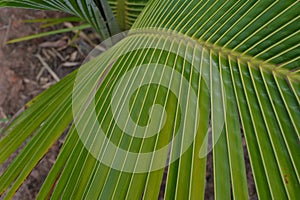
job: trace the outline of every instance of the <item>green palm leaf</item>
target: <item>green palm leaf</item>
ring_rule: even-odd
[[[214,199],[244,199],[249,197],[247,185],[243,140],[245,140],[258,197],[262,199],[296,199],[300,186],[299,178],[300,154],[299,148],[300,114],[300,54],[299,49],[300,37],[299,16],[300,2],[294,1],[221,1],[153,0],[147,6],[133,26],[127,37],[104,53],[82,66],[80,70],[70,75],[38,97],[34,102],[29,104],[29,108],[6,129],[5,136],[0,142],[0,162],[5,161],[9,156],[26,138],[31,137],[30,142],[0,178],[0,195],[7,191],[6,198],[11,198],[33,167],[73,119],[73,125],[57,160],[40,191],[38,199],[44,199],[50,197],[54,199],[124,199],[156,199],[162,189],[161,184],[165,180],[164,199],[204,199],[206,176],[206,154],[213,148]],[[109,1],[113,11],[123,13],[127,16],[124,2],[120,5]],[[119,24],[131,24],[116,14]]]
[[[70,0],[66,1],[62,0],[52,0],[48,1],[40,0],[0,0],[0,7],[16,7],[34,9],[50,10],[61,11],[66,12],[79,17],[83,20],[87,22],[92,25],[95,30],[100,36],[100,37],[104,39],[109,37],[119,32],[119,27],[107,2],[108,1],[98,1],[102,3],[97,5],[94,0],[77,1],[79,0]],[[103,9],[106,12],[102,12]]]
[[[93,27],[103,40],[120,32],[120,30],[128,30],[132,26],[134,22],[145,6],[149,0],[138,0],[140,1],[124,0],[119,1],[113,0],[86,0],[82,1],[76,0],[70,0],[66,1],[60,0],[43,1],[37,0],[0,0],[0,7],[16,7],[33,9],[52,10],[66,12],[79,17],[93,26]]]
[[[148,0],[137,0],[139,1],[133,0],[117,0],[119,1],[113,0],[108,0],[108,2],[113,12],[116,17],[116,19],[122,30],[128,30],[133,24],[148,2]]]

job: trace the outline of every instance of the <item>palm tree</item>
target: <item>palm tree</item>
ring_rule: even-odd
[[[144,8],[146,1],[131,1],[53,0],[47,1],[25,0],[0,0],[0,6],[13,6],[26,8],[58,10],[73,14],[90,23],[103,39],[131,27],[127,36],[105,52],[96,57],[28,103],[28,109],[5,129],[3,138],[0,142],[0,163],[4,163],[25,140],[29,141],[0,178],[0,194],[5,194],[5,199],[10,199],[34,167],[67,127],[72,124],[60,153],[37,197],[39,199],[51,198],[56,199],[125,199],[155,199],[163,189],[165,199],[204,199],[207,155],[211,149],[213,154],[214,199],[244,199],[249,198],[247,184],[244,151],[248,152],[258,197],[262,199],[297,199],[299,189],[300,145],[299,141],[300,123],[300,12],[300,1],[232,1],[150,0]],[[165,187],[161,187],[162,180],[166,182]],[[243,149],[244,140],[247,148]],[[107,42],[115,41],[114,37]]]

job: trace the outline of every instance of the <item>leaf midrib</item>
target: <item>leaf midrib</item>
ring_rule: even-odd
[[[291,79],[295,81],[300,81],[300,74],[295,72],[299,71],[300,68],[295,69],[291,70],[284,68],[278,66],[278,64],[270,63],[265,61],[237,51],[230,49],[195,38],[172,30],[152,28],[145,28],[141,29],[134,29],[130,30],[128,36],[143,35],[153,35],[153,34],[170,36],[171,38],[175,35],[179,37],[175,39],[180,39],[189,41],[192,43],[197,43],[204,48],[209,50],[215,53],[220,55],[225,58],[231,58],[231,60],[235,60],[242,63],[246,63],[250,66],[258,68],[268,72],[282,77]]]

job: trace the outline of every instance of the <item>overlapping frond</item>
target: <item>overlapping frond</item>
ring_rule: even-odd
[[[133,0],[108,0],[108,2],[122,30],[127,30],[133,25],[135,21],[142,11],[147,4],[148,2],[148,0],[137,0],[139,1]]]
[[[133,24],[149,0],[140,0],[136,1],[128,0],[123,0],[119,1],[115,0],[70,0],[66,1],[62,0],[53,0],[49,1],[41,0],[0,0],[0,7],[15,7],[35,9],[52,10],[66,12],[79,17],[93,26],[93,27],[103,40],[120,32],[120,30],[128,30]]]
[[[87,22],[92,25],[95,30],[100,36],[103,39],[107,38],[119,32],[119,27],[111,10],[106,0],[105,1],[83,0],[85,1],[77,0],[67,0],[69,1],[61,0],[4,0],[0,0],[0,7],[16,7],[33,9],[52,10],[66,12],[79,17],[83,20]]]

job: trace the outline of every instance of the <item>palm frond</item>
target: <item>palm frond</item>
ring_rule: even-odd
[[[29,40],[41,37],[63,33],[72,31],[76,31],[86,29],[92,27],[88,24],[83,24],[81,25],[69,28],[67,28],[51,31],[35,34],[26,36],[19,38],[13,39],[8,41],[7,44],[20,42],[23,41]]]
[[[127,30],[133,25],[135,21],[138,17],[148,2],[148,0],[140,0],[136,1],[134,0],[108,0],[108,2],[122,30]]]
[[[48,1],[42,0],[43,1],[37,0],[0,0],[0,7],[15,7],[31,9],[35,9],[50,10],[66,12],[79,17],[91,25],[99,35],[103,39],[107,38],[119,32],[119,27],[113,15],[113,14],[106,1],[101,1],[101,7],[97,7],[97,4],[92,0],[79,1],[75,0],[70,0],[66,1],[62,0],[52,0]],[[100,11],[105,7],[105,13]]]
[[[295,93],[295,88],[299,88],[299,68],[300,64],[299,49],[300,34],[299,24],[299,2],[291,1],[280,1],[248,2],[244,1],[232,2],[208,1],[204,2],[190,1],[179,1],[172,3],[168,1],[157,1],[148,7],[149,12],[145,13],[133,27],[142,30],[155,27],[175,31],[189,36],[195,39],[206,49],[210,52],[210,58],[218,63],[218,68],[224,87],[226,96],[222,99],[227,103],[224,111],[225,127],[224,133],[226,137],[222,135],[214,149],[215,198],[224,198],[225,193],[230,199],[231,191],[235,198],[240,197],[242,190],[247,197],[245,186],[245,174],[241,173],[244,165],[240,136],[235,134],[240,134],[238,116],[233,109],[237,106],[242,123],[258,194],[263,200],[265,196],[271,198],[296,198],[296,192],[299,187],[299,132],[299,119],[300,115],[299,102],[299,93]],[[170,187],[174,187],[175,182],[169,181]],[[179,184],[174,192],[182,190]],[[213,119],[213,111],[212,110],[212,122],[219,123]],[[214,99],[211,99],[212,107],[214,107]],[[155,9],[162,6],[166,9]],[[178,176],[182,172],[177,170]],[[212,123],[213,133],[215,129]],[[228,103],[233,105],[228,107]],[[235,123],[235,127],[230,128]]]
[[[102,39],[105,39],[120,32],[120,30],[128,30],[133,24],[143,9],[147,5],[148,0],[141,0],[137,1],[127,0],[118,1],[114,0],[85,0],[83,1],[71,0],[66,1],[60,0],[42,1],[36,0],[0,0],[0,7],[14,7],[34,9],[51,10],[66,12],[79,17],[83,20],[92,25],[93,27]]]
[[[300,54],[299,50],[300,36],[300,3],[296,1],[228,1],[152,0],[147,6],[133,26],[127,37],[104,53],[82,66],[79,71],[70,75],[57,85],[42,94],[5,132],[6,136],[0,142],[0,162],[5,161],[13,151],[35,131],[30,141],[12,164],[0,178],[0,194],[8,191],[6,198],[10,198],[46,151],[57,138],[62,130],[74,119],[66,141],[55,164],[41,189],[38,199],[52,198],[57,199],[85,198],[90,199],[156,199],[164,188],[164,199],[204,199],[206,176],[206,156],[212,148],[213,154],[214,190],[214,199],[245,199],[249,197],[243,143],[245,141],[257,192],[259,199],[296,199],[299,189],[300,145],[299,140],[300,122]],[[167,182],[162,188],[162,181]]]

